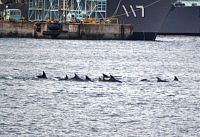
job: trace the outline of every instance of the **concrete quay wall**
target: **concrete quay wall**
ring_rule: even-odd
[[[33,37],[34,29],[34,23],[28,22],[22,22],[24,23],[16,22],[4,22],[0,21],[0,37],[26,37],[31,38]]]
[[[16,22],[0,22],[0,37],[15,37],[36,38],[44,38],[65,39],[78,39],[87,40],[85,39],[92,40],[106,40],[113,39],[117,40],[124,39],[128,39],[132,37],[133,31],[133,27],[130,25],[110,24],[90,24],[70,23],[57,23],[37,22],[22,22],[24,23]],[[54,27],[58,27],[58,29],[50,29],[50,25]]]

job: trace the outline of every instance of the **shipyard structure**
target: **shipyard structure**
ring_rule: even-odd
[[[25,36],[41,38],[46,38],[81,39],[117,39],[140,40],[155,40],[161,26],[164,21],[166,16],[170,10],[171,5],[177,0],[117,0],[27,0],[1,0],[0,9],[0,36],[4,37],[7,36],[25,37]]]

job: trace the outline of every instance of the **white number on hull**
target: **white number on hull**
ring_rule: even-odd
[[[137,18],[136,12],[135,14],[135,10],[134,10],[132,5],[130,5],[131,10],[135,18],[136,16]]]
[[[141,17],[145,17],[145,11],[144,6],[140,5],[138,5],[137,4],[136,9],[141,9],[142,13]]]
[[[145,9],[143,5],[136,5],[136,6],[135,10],[131,4],[130,7],[132,13],[134,17],[137,17],[136,11],[139,10],[141,10],[141,17],[143,17],[144,19],[145,15]],[[122,5],[122,7],[127,17],[131,16],[128,14],[131,12],[128,12],[125,6],[126,5]]]
[[[123,8],[127,17],[129,17],[129,14],[125,6],[123,4],[122,6]]]

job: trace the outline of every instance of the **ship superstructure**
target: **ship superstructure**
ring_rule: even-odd
[[[180,0],[178,1],[182,3],[186,6],[199,6],[200,4],[200,0]]]

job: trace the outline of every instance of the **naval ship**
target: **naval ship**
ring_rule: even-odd
[[[172,5],[176,0],[108,0],[107,3],[107,16],[109,17],[118,18],[121,25],[122,24],[132,24],[133,26],[133,32],[134,30],[132,37],[129,39],[140,40],[155,40],[158,32],[160,31],[160,28],[165,19],[165,18],[168,14]]]
[[[166,17],[164,22],[162,26],[159,34],[166,35],[183,35],[196,36],[200,36],[200,0],[187,0],[182,1],[180,0],[173,4],[168,15]]]
[[[130,37],[129,39],[132,40],[155,40],[158,32],[159,32],[161,26],[164,21],[170,10],[171,6],[176,0],[95,0],[100,3],[106,2],[106,3],[105,7],[102,6],[103,9],[106,9],[106,18],[111,18],[109,19],[113,20],[117,19],[119,24],[131,24],[133,27],[133,33]],[[20,5],[21,11],[22,9],[22,14],[25,13],[29,13],[26,11],[24,11],[24,7],[28,7],[25,5]],[[20,0],[1,0],[2,3],[10,3],[10,1],[19,1]],[[80,2],[85,0],[76,0]],[[9,7],[13,6],[12,5],[11,3]],[[90,1],[94,1],[94,0],[90,0]],[[18,2],[18,6],[20,3]],[[98,4],[96,7],[98,8]],[[23,15],[26,16],[28,15]]]

